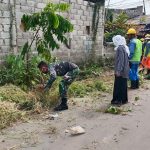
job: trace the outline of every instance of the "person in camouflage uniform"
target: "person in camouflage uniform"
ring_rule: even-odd
[[[47,83],[43,88],[44,91],[46,91],[50,89],[53,83],[56,79],[57,76],[59,76],[63,77],[59,84],[59,93],[61,98],[61,102],[58,106],[54,108],[55,111],[59,111],[68,109],[67,100],[67,93],[69,85],[72,83],[79,73],[79,68],[76,64],[69,62],[64,62],[49,64],[49,66],[46,62],[42,61],[38,64],[38,67],[42,73],[47,74],[49,73],[50,75],[50,77]]]

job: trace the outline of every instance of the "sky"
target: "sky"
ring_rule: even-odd
[[[115,9],[119,8],[117,9],[132,8],[138,6],[144,5],[143,4],[143,0],[106,0],[105,5],[106,9],[107,7],[110,8],[117,8]],[[145,2],[146,15],[150,15],[150,0],[144,0]]]

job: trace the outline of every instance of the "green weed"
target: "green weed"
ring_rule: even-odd
[[[111,106],[106,109],[106,113],[116,114],[120,114],[122,110],[120,108],[113,106]]]

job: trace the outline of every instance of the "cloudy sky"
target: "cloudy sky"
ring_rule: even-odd
[[[134,7],[143,5],[143,0],[106,0],[105,5],[107,9],[107,7],[110,8],[116,8],[120,9],[129,8],[133,8]],[[145,2],[146,14],[149,15],[150,15],[150,0],[144,0]]]

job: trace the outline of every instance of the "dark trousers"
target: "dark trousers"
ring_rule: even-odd
[[[115,76],[114,86],[113,93],[113,97],[112,102],[114,102],[114,101],[119,103],[124,104],[128,102],[127,86],[127,78],[119,77]]]

